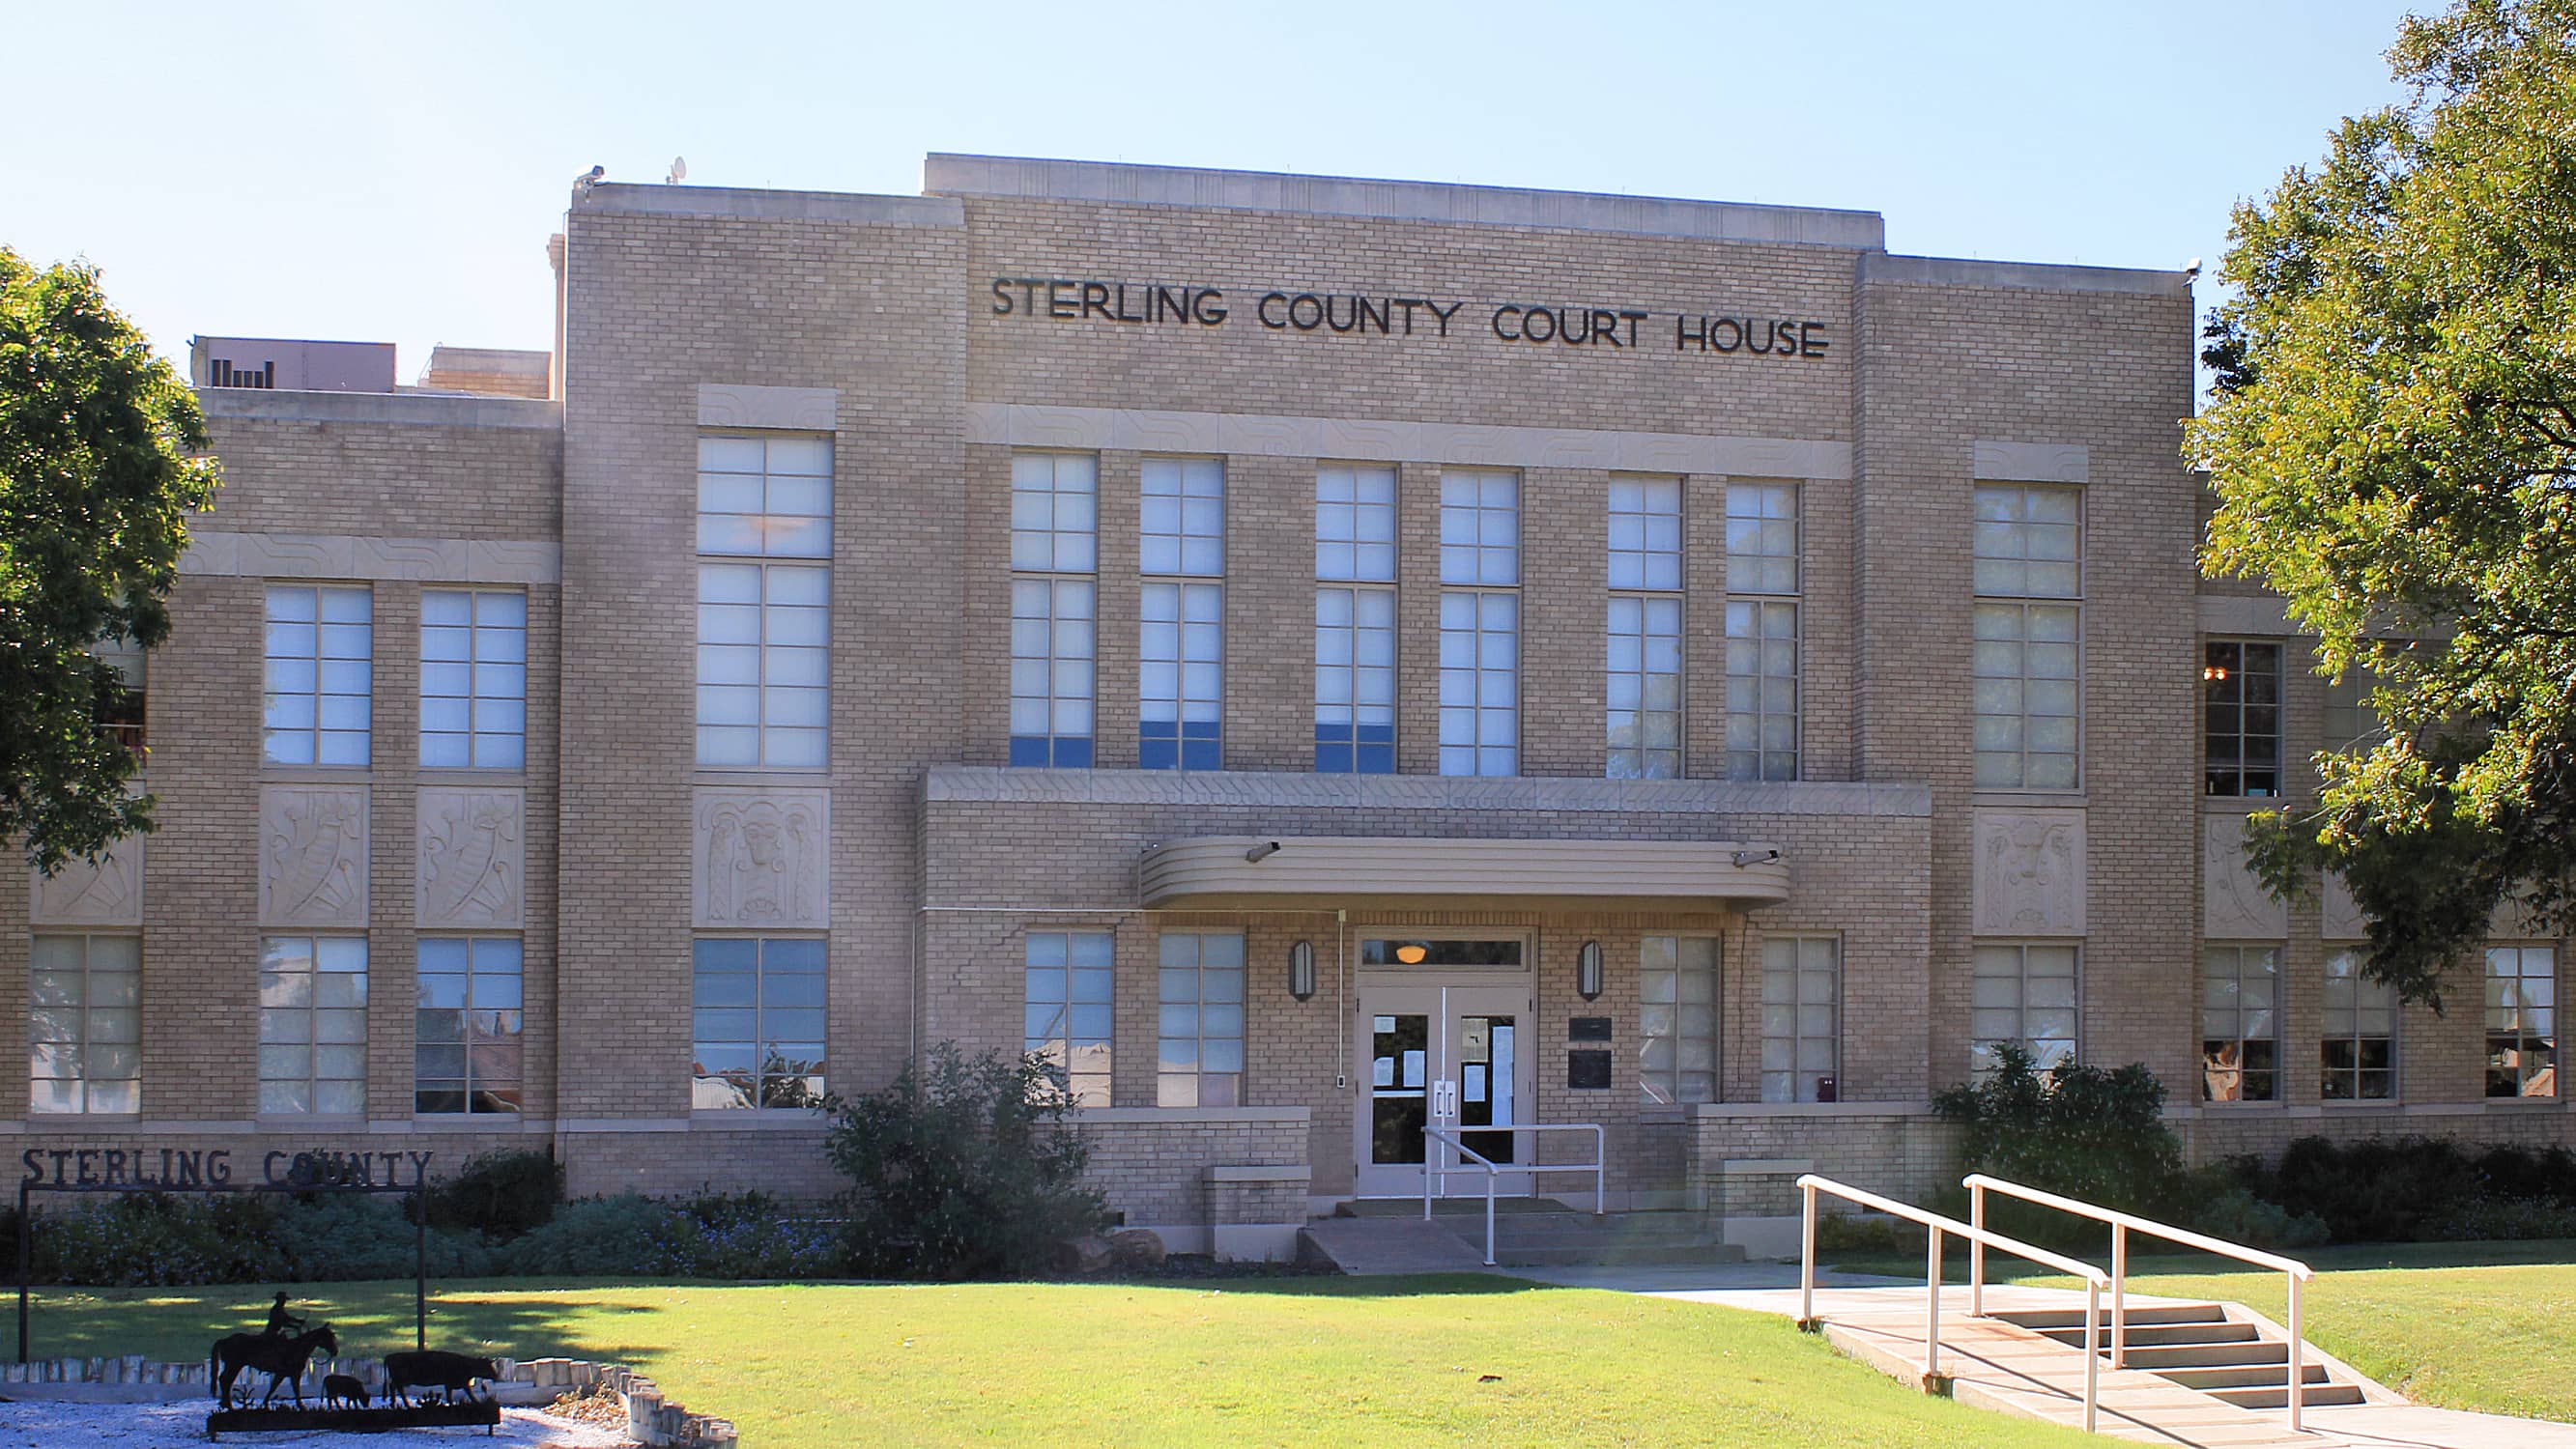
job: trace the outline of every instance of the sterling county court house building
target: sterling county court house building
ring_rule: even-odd
[[[1509,1162],[1589,1160],[1589,1134],[1497,1133],[1504,1124],[1599,1124],[1614,1206],[1706,1206],[1759,1242],[1805,1168],[1910,1195],[1957,1171],[1927,1102],[2006,1044],[2156,1071],[2196,1155],[2271,1150],[2307,1132],[2567,1141],[2551,1013],[2564,944],[2500,926],[2447,1017],[2397,1008],[2350,969],[2362,924],[2340,891],[2273,900],[2241,863],[2241,816],[2315,788],[2311,755],[2369,732],[2356,692],[2328,688],[2272,598],[2195,574],[2204,498],[2177,445],[2193,400],[2194,312],[2186,274],[1897,256],[1874,213],[940,154],[919,197],[585,184],[552,251],[561,295],[552,353],[440,351],[415,386],[394,384],[390,347],[200,339],[194,371],[229,483],[193,532],[168,643],[131,669],[162,830],[0,905],[0,1011],[26,1014],[31,1071],[0,1086],[0,1117],[29,1150],[221,1147],[375,1153],[550,1146],[580,1192],[832,1188],[809,1099],[876,1086],[937,1044],[1043,1053],[1068,1071],[1111,1207],[1184,1248],[1279,1253],[1308,1215],[1355,1196],[1419,1193],[1430,1124]]]

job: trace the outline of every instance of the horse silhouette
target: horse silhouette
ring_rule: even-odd
[[[269,1374],[271,1381],[262,1406],[273,1400],[281,1383],[292,1384],[295,1404],[302,1408],[301,1380],[317,1348],[328,1356],[337,1357],[337,1339],[327,1324],[290,1337],[243,1333],[228,1336],[213,1346],[209,1373],[215,1380],[219,1407],[231,1408],[235,1381],[245,1367]]]

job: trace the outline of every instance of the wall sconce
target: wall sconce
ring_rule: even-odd
[[[1300,1002],[1308,1001],[1316,993],[1317,981],[1314,947],[1310,941],[1300,940],[1292,945],[1289,952],[1288,988],[1291,995]]]
[[[1585,942],[1578,955],[1576,984],[1578,993],[1588,1002],[1597,999],[1603,990],[1603,956],[1600,944],[1596,940]]]
[[[1396,946],[1395,953],[1398,962],[1405,965],[1420,965],[1427,957],[1429,951],[1426,944],[1415,942],[1408,942]]]

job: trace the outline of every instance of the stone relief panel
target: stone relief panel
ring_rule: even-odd
[[[2368,919],[2358,906],[2348,886],[2340,874],[2330,871],[2323,874],[2320,885],[2321,920],[2320,935],[2324,941],[2344,941],[2365,939],[2368,933]]]
[[[368,794],[365,786],[318,785],[310,786],[267,785],[261,791],[259,914],[262,925],[365,928],[368,917]]]
[[[119,841],[95,863],[74,859],[66,862],[52,878],[31,870],[30,923],[38,927],[59,925],[138,926],[142,923],[142,880],[145,838],[137,835]]]
[[[695,793],[693,925],[700,927],[823,929],[829,926],[829,861],[828,792],[824,790],[781,790],[702,788]]]
[[[415,916],[423,927],[518,927],[524,923],[525,858],[522,791],[515,789],[428,786],[418,793]]]
[[[2246,862],[2243,838],[2244,816],[2231,814],[2204,816],[2204,936],[2210,939],[2271,940],[2287,935],[2286,903],[2270,893]]]
[[[2026,936],[2079,935],[2085,932],[2086,860],[2084,812],[2072,810],[2014,811],[1977,810],[1974,820],[1972,929],[1976,934]]]

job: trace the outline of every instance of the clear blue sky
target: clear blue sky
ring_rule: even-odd
[[[13,143],[0,148],[0,241],[39,262],[83,256],[101,266],[109,293],[175,358],[194,333],[393,340],[408,383],[436,343],[545,348],[551,331],[546,239],[558,226],[572,176],[598,162],[614,180],[659,181],[677,154],[696,184],[916,194],[925,152],[948,150],[1513,185],[1879,210],[1896,252],[2165,268],[2201,255],[2215,274],[2231,205],[2318,156],[2337,118],[2399,99],[2381,58],[2400,15],[2435,0],[1969,0],[1710,0],[1696,4],[1131,3],[495,4],[0,2],[12,64]]]

